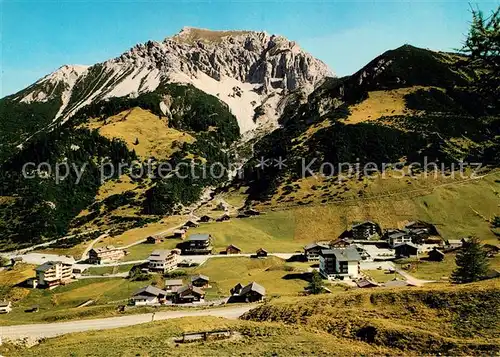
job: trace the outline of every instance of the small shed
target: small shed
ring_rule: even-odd
[[[184,225],[184,227],[194,228],[199,226],[200,225],[196,222],[192,220],[187,221]]]
[[[245,214],[249,216],[256,216],[261,214],[260,212],[254,209],[248,209],[244,211],[244,215]]]
[[[146,242],[149,244],[158,244],[163,242],[164,241],[163,238],[162,238],[158,236],[149,236],[148,238],[147,236]]]
[[[440,261],[444,260],[445,256],[446,255],[435,247],[428,253],[428,260],[433,261]]]
[[[239,254],[241,253],[241,249],[238,247],[232,244],[228,245],[230,246],[227,246],[225,251],[227,255],[234,254]]]
[[[264,258],[268,256],[268,254],[267,250],[263,249],[264,248],[259,248],[256,252],[256,256],[259,258]]]
[[[212,219],[210,216],[206,215],[205,215],[201,217],[200,218],[200,222],[205,223],[207,223],[213,220]]]
[[[186,230],[182,229],[177,229],[179,230],[174,230],[173,235],[174,239],[175,238],[185,239],[186,235]]]
[[[220,222],[229,221],[231,217],[227,214],[222,215],[221,217],[217,218],[217,220],[215,221]]]

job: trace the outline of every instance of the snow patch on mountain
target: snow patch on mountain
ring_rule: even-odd
[[[161,74],[158,68],[151,69],[146,66],[141,66],[140,68],[134,69],[132,73],[128,75],[123,79],[119,81],[115,87],[105,95],[105,98],[120,97],[130,95],[135,95],[141,92],[147,92],[154,91],[159,85],[161,81]]]
[[[200,70],[197,74],[191,77],[183,73],[174,73],[169,77],[172,82],[184,84],[191,84],[204,92],[215,96],[226,104],[237,119],[240,128],[240,132],[245,132],[256,128],[257,126],[253,119],[255,114],[254,110],[262,101],[262,97],[255,90],[260,86],[254,84],[242,82],[234,78],[224,76],[217,80],[209,76]]]
[[[85,73],[89,66],[79,65],[64,65],[54,72],[44,77],[31,86],[27,88],[27,90],[21,92],[25,95],[21,98],[17,97],[16,99],[23,103],[30,103],[34,101],[39,102],[44,102],[50,99],[53,99],[55,92],[59,85],[64,86],[63,95],[70,93],[72,88],[78,79]]]

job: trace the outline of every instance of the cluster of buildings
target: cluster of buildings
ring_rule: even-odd
[[[150,285],[139,290],[132,295],[131,299],[131,303],[136,306],[151,305],[159,305],[167,303],[167,302],[176,304],[195,303],[200,303],[204,302],[205,292],[203,289],[209,288],[209,277],[199,274],[190,277],[188,284],[184,284],[183,279],[170,279],[166,280],[163,289]]]
[[[177,254],[186,255],[209,255],[214,253],[213,238],[209,233],[197,233],[189,235],[183,242],[181,242],[178,246]],[[234,244],[230,244],[220,253],[228,255],[241,254],[242,250]],[[268,253],[264,248],[259,248],[255,253],[254,257],[267,257]],[[164,240],[161,238],[151,236],[147,238],[147,243],[156,244]],[[148,260],[152,261],[153,255],[160,253],[157,251],[152,254]],[[160,258],[163,262],[166,253],[164,253]],[[172,258],[172,264],[166,264],[173,267],[174,261]],[[191,221],[189,221],[193,225],[198,224]],[[183,229],[181,234],[185,234],[185,230]],[[168,267],[167,269],[164,271],[168,271]]]
[[[261,285],[255,282],[252,282],[244,286],[240,283],[238,283],[230,290],[231,296],[228,302],[256,302],[261,301],[265,298],[266,292],[265,288]]]
[[[326,279],[350,279],[357,280],[360,276],[360,261],[365,260],[387,260],[403,258],[417,257],[419,253],[428,252],[429,260],[439,261],[444,259],[444,254],[442,250],[443,242],[437,230],[434,225],[421,221],[408,222],[403,229],[387,229],[383,232],[379,224],[370,221],[365,221],[353,225],[350,230],[346,230],[335,241],[309,244],[304,249],[304,256],[309,261],[319,261],[319,271]]]
[[[136,306],[171,304],[192,304],[203,303],[205,298],[206,294],[204,289],[210,288],[209,281],[209,277],[200,274],[189,277],[189,283],[185,284],[182,279],[172,279],[166,280],[163,289],[150,285],[140,289],[131,296],[131,303]],[[231,296],[227,302],[254,302],[263,300],[265,296],[265,288],[254,282],[244,286],[239,283],[230,291]]]

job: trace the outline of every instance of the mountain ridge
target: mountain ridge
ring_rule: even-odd
[[[420,160],[425,156],[447,163],[462,159],[482,160],[494,166],[500,147],[497,119],[484,114],[483,106],[466,87],[472,75],[456,64],[463,60],[461,56],[405,46],[385,52],[353,75],[341,78],[320,76],[314,71],[302,73],[301,65],[304,55],[290,56],[291,52],[298,51],[292,42],[269,37],[241,37],[239,41],[223,32],[215,46],[201,41],[180,45],[170,38],[166,40],[177,52],[164,57],[166,46],[151,42],[136,46],[118,58],[81,70],[88,75],[74,82],[69,106],[91,100],[89,105],[77,106],[71,120],[54,122],[53,118],[62,106],[61,93],[68,89],[63,85],[51,89],[54,94],[45,101],[28,103],[1,100],[0,105],[12,109],[0,124],[9,130],[0,130],[0,136],[13,131],[21,141],[39,130],[27,146],[4,162],[5,183],[0,195],[7,198],[0,206],[0,221],[19,242],[8,241],[10,245],[44,240],[43,236],[17,235],[20,223],[28,225],[40,219],[56,225],[57,231],[45,226],[46,237],[89,226],[112,230],[115,235],[167,215],[182,214],[208,190],[241,185],[247,187],[245,207],[265,208],[270,202],[277,205],[335,202],[363,196],[367,186],[360,185],[355,191],[331,181],[325,185],[328,192],[311,188],[303,197],[299,195],[301,180],[293,170],[302,158],[308,160],[315,158],[326,161],[335,164],[339,162],[399,162],[402,158]],[[56,162],[69,157],[79,165],[83,160],[73,147],[83,147],[87,141],[103,142],[101,150],[88,152],[92,160],[108,155],[131,157],[139,155],[144,160],[151,158],[155,167],[163,160],[172,165],[198,163],[244,164],[243,180],[227,175],[219,179],[142,178],[133,180],[127,191],[114,193],[112,199],[117,205],[95,197],[101,183],[93,176],[92,183],[78,196],[71,195],[50,180],[38,179],[38,185],[23,179],[18,171],[26,161],[39,162],[44,157]],[[169,68],[184,68],[176,73],[178,81],[166,78],[153,90],[121,96],[105,96],[128,86],[122,84],[144,70],[134,84],[148,86],[147,77],[161,72],[165,60]],[[261,158],[286,160],[287,167],[283,171],[269,166],[264,173],[256,169]],[[117,85],[108,88],[106,84],[119,74],[107,72],[116,63],[126,63],[133,71],[122,73]],[[245,45],[257,47],[252,64],[240,61]],[[300,85],[300,80],[288,82],[288,69],[297,70],[303,80],[311,80],[310,87]],[[43,215],[44,202],[50,202],[54,208],[49,218]],[[364,104],[356,120],[349,120],[357,104]],[[210,45],[228,54],[219,60]],[[164,130],[157,137],[149,139],[145,134],[156,130]],[[242,129],[242,114],[253,125]],[[61,69],[64,74],[76,76],[71,67]],[[385,107],[370,111],[370,106],[375,102]],[[152,72],[146,64],[152,59],[156,61]],[[118,142],[127,152],[115,153]],[[33,198],[40,210],[32,212]],[[14,208],[19,219],[13,220],[11,212]],[[37,226],[25,232],[34,232],[43,229]],[[230,78],[223,74],[229,69],[234,76]],[[48,136],[51,124],[57,132]],[[474,103],[474,108],[465,107],[463,103]],[[396,111],[391,105],[397,101],[399,106]],[[160,138],[168,138],[169,142],[159,142]],[[261,62],[269,56],[273,60]],[[251,83],[253,74],[257,83]]]
[[[30,104],[34,102],[47,102],[51,99],[63,101],[52,121],[66,121],[85,105],[115,97],[132,96],[153,91],[162,83],[179,83],[190,84],[226,102],[238,118],[242,132],[254,129],[258,126],[254,121],[255,109],[262,105],[259,111],[260,116],[268,116],[262,122],[275,120],[277,116],[270,107],[274,107],[279,98],[285,97],[288,92],[299,89],[310,92],[324,77],[334,75],[324,63],[300,49],[296,43],[281,36],[269,35],[265,32],[247,31],[213,31],[189,27],[161,42],[149,41],[136,45],[115,58],[91,66],[65,65],[18,92],[2,99]],[[218,38],[216,43],[209,41],[199,41],[204,36],[214,36]]]

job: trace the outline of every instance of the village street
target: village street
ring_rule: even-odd
[[[150,322],[154,319],[154,321],[185,317],[208,316],[221,317],[231,319],[236,319],[251,309],[257,306],[256,304],[249,304],[242,306],[197,310],[193,310],[169,311],[143,314],[131,315],[116,317],[75,321],[43,324],[20,325],[8,326],[0,326],[0,335],[1,341],[20,339],[25,337],[34,338],[44,338],[53,337],[65,334],[86,331],[118,328]]]
[[[7,258],[22,257],[24,263],[36,265],[40,265],[48,261],[60,261],[74,264],[75,263],[74,259],[65,255],[61,255],[41,253],[27,253],[22,255],[12,254],[4,254]],[[249,257],[253,254],[240,254],[236,255],[182,255],[181,260],[188,260],[199,265],[205,263],[208,259],[215,258],[247,257]],[[76,267],[87,269],[93,267],[106,267],[135,264],[141,264],[147,262],[147,260],[136,260],[134,261],[122,261],[98,265],[92,264],[77,263]],[[297,253],[270,253],[268,254],[283,259],[288,259]]]
[[[400,269],[396,269],[396,266],[391,261],[361,261],[360,266],[361,270],[372,270],[380,268],[384,270],[389,270],[394,269],[410,283],[418,286],[432,281],[430,281],[417,279]],[[27,253],[22,255],[23,261],[28,264],[39,265],[47,261],[58,261],[74,263],[73,259],[63,255],[48,254],[42,253]],[[200,265],[204,264],[209,259],[225,259],[241,257],[251,257],[253,254],[245,254],[225,255],[222,254],[218,255],[183,255],[181,259]],[[76,267],[86,269],[94,267],[109,267],[134,264],[142,264],[148,261],[146,260],[138,260],[134,261],[116,262],[98,265],[92,264],[85,264],[77,263]],[[79,278],[85,278],[98,277],[107,278],[126,277],[129,273],[117,273],[119,274],[114,274],[99,276],[79,276]],[[274,256],[286,260],[287,260],[298,253],[269,253],[270,256]],[[15,256],[5,255],[9,258]]]

